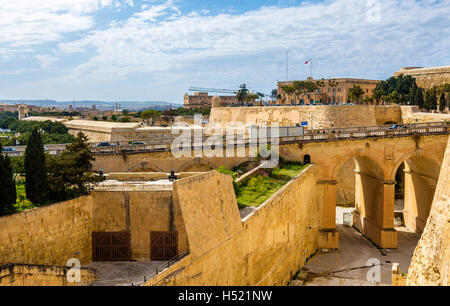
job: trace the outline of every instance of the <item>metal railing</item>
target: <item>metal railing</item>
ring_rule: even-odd
[[[351,139],[359,139],[373,137],[402,137],[417,134],[422,135],[445,134],[450,134],[450,123],[442,122],[430,122],[426,123],[419,123],[399,125],[399,128],[393,129],[391,125],[387,126],[349,127],[305,130],[303,135],[277,137],[280,144],[310,142],[331,141]],[[139,145],[130,145],[126,142],[121,143],[109,146],[98,146],[98,143],[91,143],[91,151],[95,154],[145,153],[150,152],[170,151],[173,142],[179,135],[170,135],[163,137],[158,137],[147,140],[139,140],[146,143]],[[241,139],[235,140],[233,144],[227,144],[225,135],[221,136],[214,136],[204,135],[200,144],[193,136],[192,139],[190,149],[200,148],[205,145],[211,145],[215,143],[210,137],[216,137],[217,142],[233,146],[257,146],[256,141],[249,136],[242,134]],[[46,151],[52,154],[59,154],[66,149],[67,144],[60,144],[58,145],[45,145]],[[17,146],[15,151],[4,151],[4,153],[10,156],[21,156],[25,150],[25,146]]]
[[[416,134],[423,135],[446,134],[450,134],[450,124],[443,122],[433,122],[431,123],[420,123],[405,125],[400,125],[400,128],[394,129],[389,126],[355,127],[349,128],[332,128],[324,129],[306,130],[303,135],[295,136],[277,137],[280,144],[314,142],[332,141],[352,139],[360,139],[374,137],[399,137],[410,136]],[[129,146],[130,145],[122,146],[98,147],[91,148],[94,154],[107,154],[136,153],[166,151],[170,151],[172,142],[177,136],[171,136],[164,138],[164,143],[139,145]],[[211,140],[211,136],[203,136],[203,143],[193,142],[198,140],[193,138],[189,149],[198,149],[205,145],[214,145],[214,140]],[[231,146],[256,146],[257,142],[253,139],[248,137],[235,141]],[[216,144],[221,143],[227,146],[226,136],[216,136]]]

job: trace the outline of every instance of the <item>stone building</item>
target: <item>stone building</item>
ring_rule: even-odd
[[[428,89],[434,86],[442,85],[446,83],[450,83],[450,66],[442,66],[440,67],[433,67],[429,68],[417,67],[407,67],[401,68],[401,70],[394,73],[395,78],[396,77],[402,74],[405,75],[409,75],[413,76],[416,80],[417,85],[422,88]]]
[[[187,92],[184,96],[184,108],[190,109],[194,109],[206,107],[211,107],[212,105],[212,101],[214,96],[210,96],[207,92],[195,92],[194,95],[189,95]],[[221,105],[224,106],[232,105],[236,105],[238,102],[236,96],[220,96]]]
[[[325,82],[325,87],[319,89],[312,93],[308,94],[302,99],[295,98],[295,95],[288,95],[283,91],[282,86],[291,85],[294,81],[284,81],[277,84],[279,94],[282,96],[277,102],[278,104],[287,105],[299,105],[312,104],[315,100],[323,104],[344,104],[348,102],[348,95],[350,88],[356,85],[360,86],[364,92],[363,98],[372,96],[372,92],[379,81],[374,80],[347,78],[336,78],[337,86],[335,87],[328,86],[328,78]],[[308,81],[313,80],[312,78],[308,78]]]

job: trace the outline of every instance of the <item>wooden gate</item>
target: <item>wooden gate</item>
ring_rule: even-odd
[[[150,234],[151,258],[152,261],[163,261],[172,259],[178,255],[178,231],[156,232],[152,231]]]
[[[131,236],[130,232],[92,232],[92,253],[93,261],[129,261],[131,256],[131,251],[130,246]]]

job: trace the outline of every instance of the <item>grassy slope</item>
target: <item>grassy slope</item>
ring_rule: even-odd
[[[276,192],[302,171],[307,166],[296,163],[289,163],[285,162],[280,167],[275,168],[270,175],[258,175],[250,178],[240,184],[237,189],[237,201],[240,208],[249,206],[254,207],[258,207],[268,199]]]

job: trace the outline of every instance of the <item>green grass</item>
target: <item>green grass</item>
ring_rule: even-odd
[[[259,174],[246,180],[235,187],[235,190],[238,204],[240,208],[249,207],[257,207],[261,205],[275,193],[301,172],[307,166],[298,163],[288,162],[283,162],[280,167],[274,168],[270,174]]]
[[[16,203],[14,206],[14,210],[15,212],[19,212],[27,210],[34,208],[38,206],[34,204],[26,198],[25,186],[24,181],[20,180],[19,179],[16,183],[16,190],[17,198]]]

